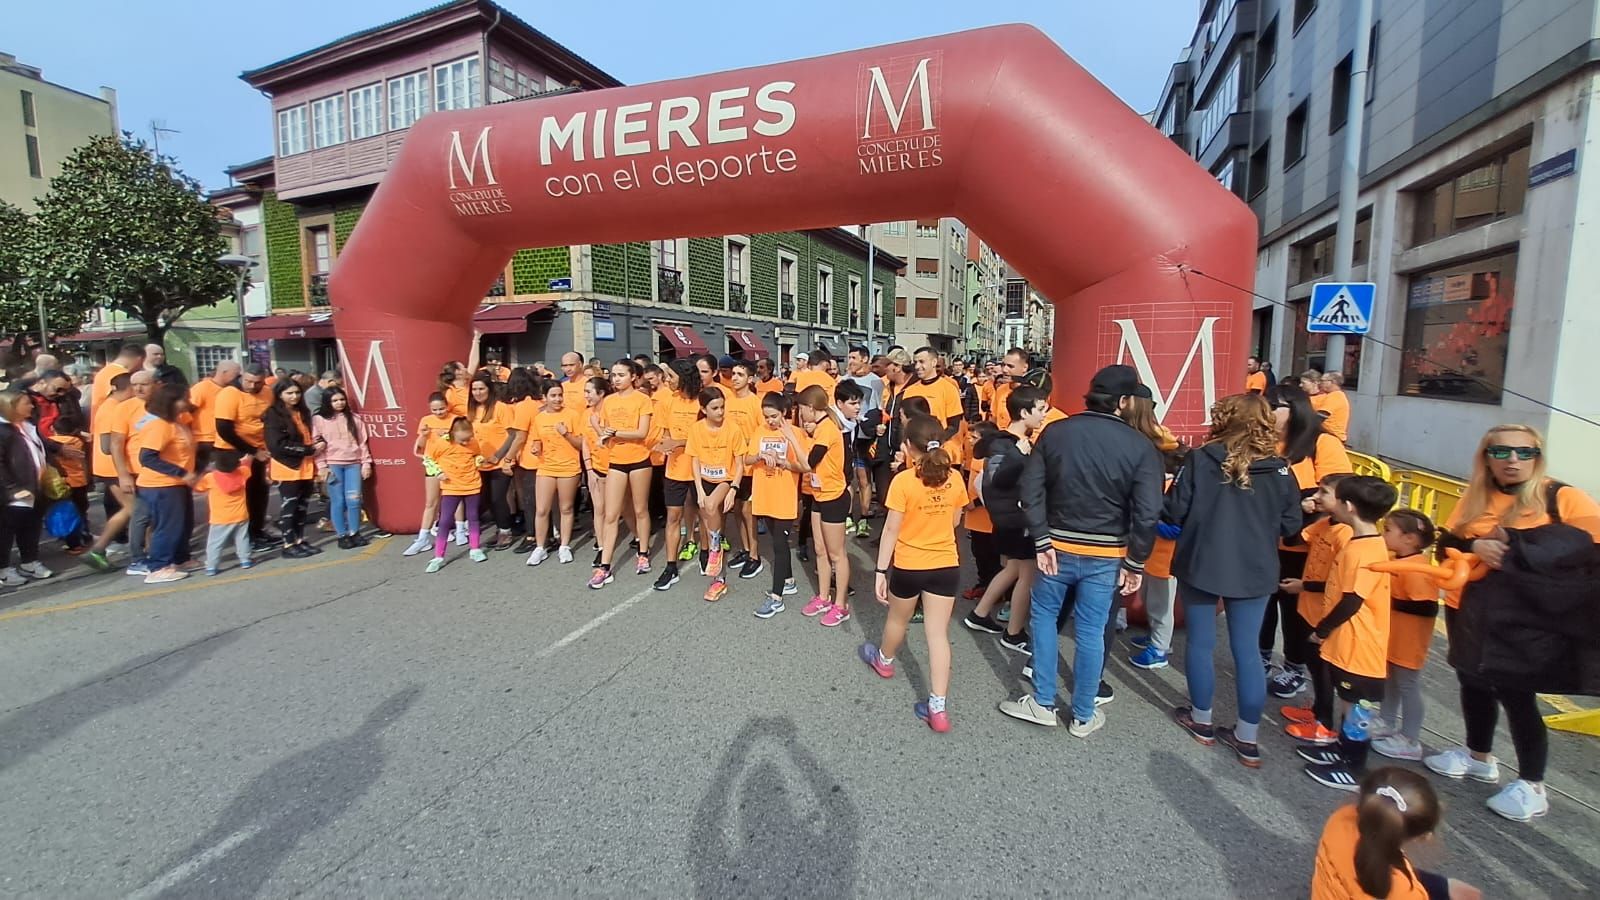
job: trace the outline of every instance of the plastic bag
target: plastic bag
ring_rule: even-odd
[[[43,494],[47,500],[60,500],[67,497],[71,494],[71,488],[64,476],[54,466],[46,466],[41,477],[41,486]]]
[[[76,506],[69,500],[58,500],[48,507],[43,522],[46,531],[55,538],[62,539],[79,532],[82,527],[82,519]]]

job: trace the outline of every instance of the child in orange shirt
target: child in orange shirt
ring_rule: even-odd
[[[447,439],[433,438],[428,446],[426,458],[440,471],[441,504],[437,530],[434,539],[434,556],[426,568],[427,573],[436,573],[443,567],[451,528],[458,508],[465,506],[470,545],[469,558],[474,562],[485,562],[488,556],[481,548],[479,507],[483,478],[480,470],[483,459],[476,441],[472,422],[462,415],[453,419]]]
[[[1335,559],[1325,582],[1325,611],[1319,616],[1306,616],[1314,629],[1311,637],[1332,680],[1338,700],[1336,747],[1312,743],[1297,747],[1297,753],[1309,762],[1304,771],[1314,780],[1327,787],[1354,792],[1365,769],[1376,706],[1383,697],[1387,666],[1391,593],[1389,576],[1369,568],[1390,558],[1377,524],[1392,508],[1397,498],[1396,488],[1373,476],[1351,476],[1338,483],[1330,516],[1337,523],[1351,527],[1352,537]]]
[[[1431,837],[1441,822],[1442,810],[1436,793],[1423,775],[1397,767],[1384,767],[1370,773],[1359,783],[1359,800],[1336,810],[1327,821],[1317,848],[1310,892],[1311,900],[1366,900],[1375,896],[1395,900],[1480,900],[1482,893],[1473,886],[1414,868],[1404,853],[1404,845]]]
[[[1434,580],[1420,573],[1391,574],[1391,612],[1387,676],[1380,722],[1374,732],[1373,750],[1386,757],[1415,761],[1422,759],[1420,736],[1425,711],[1420,674],[1426,661],[1439,611],[1440,588]],[[1384,542],[1396,558],[1414,557],[1434,544],[1437,533],[1433,524],[1423,513],[1401,508],[1387,516],[1384,528]]]
[[[1351,528],[1332,519],[1328,513],[1337,502],[1335,492],[1339,482],[1351,476],[1347,473],[1335,473],[1323,477],[1311,499],[1318,518],[1303,530],[1301,554],[1304,558],[1300,577],[1280,580],[1280,592],[1297,597],[1295,607],[1284,614],[1295,617],[1293,623],[1285,622],[1285,634],[1293,636],[1303,635],[1297,656],[1305,660],[1301,664],[1293,664],[1287,637],[1284,669],[1269,680],[1268,689],[1276,698],[1289,699],[1310,688],[1313,695],[1311,704],[1305,707],[1287,706],[1282,709],[1287,733],[1295,739],[1328,745],[1336,740],[1334,712],[1335,701],[1332,681],[1315,647],[1309,641],[1312,624],[1326,613],[1325,581],[1336,557],[1352,537]]]
[[[207,576],[218,575],[223,549],[231,540],[241,569],[252,569],[252,548],[248,530],[249,518],[246,489],[250,471],[242,466],[242,458],[236,450],[215,450],[211,469],[196,483],[195,490],[207,494],[209,511],[205,569]]]
[[[53,433],[49,438],[61,446],[77,450],[82,456],[71,460],[65,455],[58,455],[54,462],[71,489],[70,498],[79,515],[79,528],[75,533],[62,537],[69,554],[74,556],[83,555],[93,538],[89,528],[88,474],[86,467],[88,459],[87,447],[82,435],[87,429],[87,422],[81,413],[70,409],[60,413],[52,424]]]
[[[713,387],[707,387],[700,392],[698,399],[703,417],[691,425],[685,450],[704,532],[708,537],[708,556],[707,573],[713,580],[703,599],[709,601],[719,601],[727,591],[722,545],[725,516],[737,503],[737,489],[743,478],[743,450],[748,437],[727,418],[726,394]]]

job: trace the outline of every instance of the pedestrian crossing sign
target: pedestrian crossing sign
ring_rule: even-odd
[[[1375,301],[1375,285],[1371,283],[1319,283],[1314,285],[1308,312],[1307,333],[1332,333],[1365,334],[1370,331]]]

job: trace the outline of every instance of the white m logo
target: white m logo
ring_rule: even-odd
[[[481,131],[474,145],[470,159],[464,154],[460,130],[452,132],[450,157],[448,161],[449,171],[449,185],[452,190],[457,189],[456,174],[458,169],[464,177],[468,187],[476,187],[476,170],[480,160],[489,186],[498,184],[493,172],[488,149],[488,139],[493,126],[486,126]]]
[[[1181,367],[1169,389],[1164,391],[1159,384],[1136,324],[1132,319],[1113,319],[1120,332],[1119,343],[1115,362],[1132,365],[1139,373],[1140,381],[1151,389],[1158,421],[1163,421],[1195,362],[1197,353],[1200,359],[1203,399],[1203,424],[1210,425],[1209,413],[1217,398],[1214,345],[1214,326],[1220,317],[1210,316],[1203,319]]]
[[[934,130],[933,108],[928,77],[928,69],[931,58],[924,58],[919,61],[907,86],[905,93],[898,105],[894,104],[887,81],[880,66],[870,67],[871,83],[866,103],[865,122],[861,139],[867,141],[870,137],[870,123],[875,99],[882,103],[891,128],[897,134],[914,91],[918,94],[922,116],[921,130]]]
[[[372,376],[376,372],[378,384],[382,391],[386,409],[399,409],[400,404],[395,394],[382,349],[383,340],[371,340],[366,363],[359,377],[355,376],[356,371],[346,350],[343,338],[335,339],[343,370],[347,377],[346,386],[354,398],[357,406],[364,410],[373,409],[367,403]]]

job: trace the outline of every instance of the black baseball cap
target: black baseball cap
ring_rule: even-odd
[[[1094,375],[1090,384],[1089,392],[1113,397],[1136,396],[1145,399],[1154,399],[1150,389],[1139,382],[1138,373],[1133,367],[1125,365],[1111,365],[1103,368]]]

